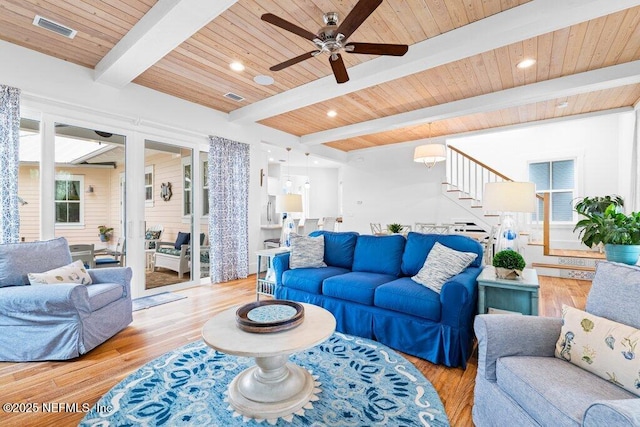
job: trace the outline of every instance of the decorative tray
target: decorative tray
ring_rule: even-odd
[[[266,301],[259,301],[241,306],[236,312],[236,321],[239,328],[244,331],[254,333],[268,333],[284,331],[297,327],[304,321],[304,307],[300,304],[292,301],[284,300],[268,300]]]

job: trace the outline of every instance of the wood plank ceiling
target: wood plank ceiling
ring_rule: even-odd
[[[640,60],[640,5],[631,8],[506,45],[409,75],[261,119],[259,123],[300,137],[458,101]],[[321,55],[275,73],[268,67],[314,49],[309,41],[261,21],[260,16],[268,11],[312,32],[322,27],[322,12],[336,11],[343,19],[358,1],[354,0],[239,0],[137,77],[135,83],[227,113],[273,97],[331,75],[327,56]],[[153,0],[118,0],[107,2],[95,0],[5,0],[0,3],[0,39],[90,68],[94,67],[157,2]],[[380,130],[373,128],[364,134],[322,142],[327,146],[345,152],[414,140],[635,105],[640,99],[640,83],[591,90],[582,93],[438,120],[431,124],[421,123]],[[413,45],[526,4],[528,0],[386,0],[349,39],[355,41]],[[76,29],[79,35],[70,40],[31,25],[36,14]],[[372,60],[376,56],[343,54],[347,69]],[[252,81],[256,75],[270,75],[276,79],[274,85],[264,86]],[[527,56],[538,60],[533,67],[522,71],[514,65]],[[247,68],[241,73],[230,70],[229,63],[240,60]],[[221,96],[229,92],[245,97],[241,103]],[[337,117],[331,118],[325,114],[330,109],[337,111]],[[556,107],[566,101],[566,108]]]

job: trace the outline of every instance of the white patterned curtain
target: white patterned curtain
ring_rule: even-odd
[[[1,208],[0,221],[0,244],[18,242],[19,238],[18,180],[19,154],[20,103],[20,89],[7,86],[0,84],[0,204]]]
[[[216,283],[247,277],[249,268],[248,251],[248,218],[249,184],[249,145],[215,136],[210,136],[210,144],[208,169],[209,185],[209,207],[210,272],[211,282]]]

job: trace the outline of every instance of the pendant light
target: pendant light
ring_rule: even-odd
[[[292,187],[292,183],[290,175],[290,155],[291,147],[288,147],[286,148],[287,152],[287,180],[285,183],[285,184],[287,188],[291,188]]]
[[[304,185],[305,188],[308,189],[310,188],[309,175],[310,177],[309,170],[309,152],[308,152],[305,153],[307,166],[307,179]]]

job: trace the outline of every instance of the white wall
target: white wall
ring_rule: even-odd
[[[429,170],[422,164],[413,162],[413,153],[414,147],[426,141],[359,151],[350,155],[349,163],[344,167],[342,173],[343,199],[344,210],[342,230],[350,230],[370,234],[370,223],[398,223],[412,225],[416,222],[450,222],[452,218],[467,218],[467,213],[442,195],[442,183],[445,178],[445,163],[437,163],[433,169]],[[435,140],[430,142],[444,142]]]

